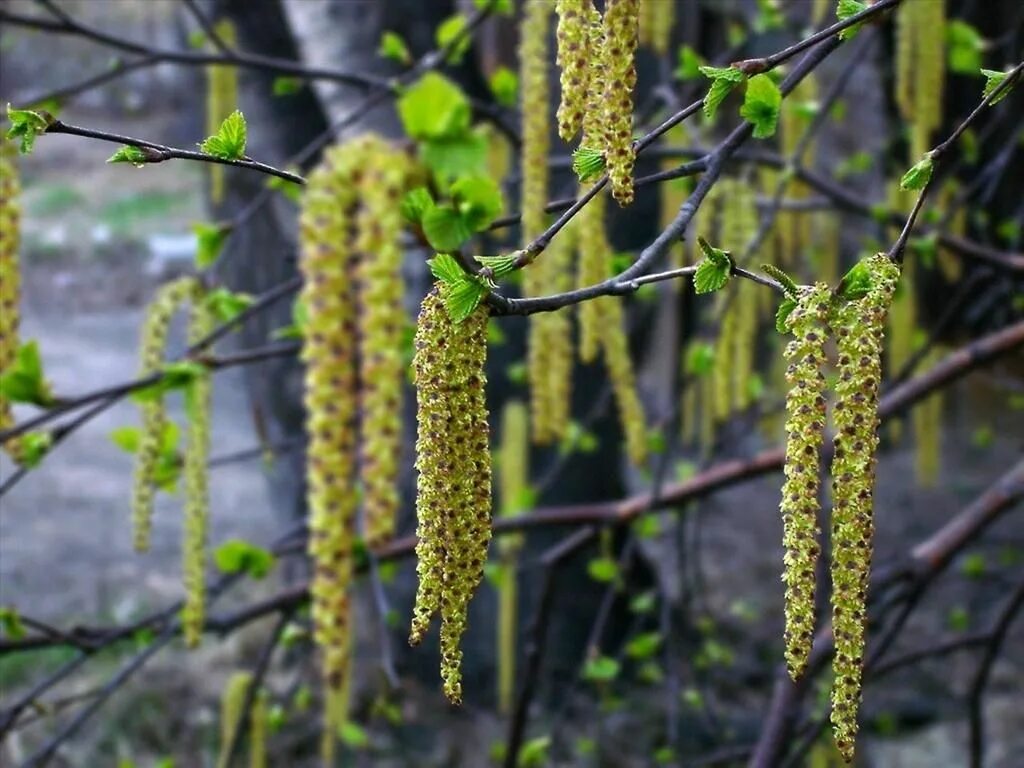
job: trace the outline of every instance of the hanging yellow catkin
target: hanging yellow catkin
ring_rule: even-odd
[[[604,218],[607,197],[602,189],[577,215],[579,243],[579,255],[577,267],[577,288],[594,285],[607,278],[613,253],[605,235]],[[579,357],[582,362],[589,363],[596,361],[600,347],[600,340],[603,327],[600,313],[601,305],[597,300],[583,302],[578,305],[579,345]]]
[[[16,154],[14,144],[0,136],[0,374],[15,362],[20,341],[19,337],[21,286],[18,253],[19,248],[21,212],[19,198],[21,189],[15,160]],[[0,394],[0,430],[6,430],[15,425],[10,402]],[[15,463],[22,460],[21,440],[13,438],[4,443],[3,448]]]
[[[249,768],[267,768],[267,727],[269,712],[269,697],[267,691],[261,688],[255,696],[250,718],[249,743]]]
[[[967,232],[967,206],[961,205],[950,214],[950,209],[956,199],[958,191],[958,186],[955,180],[950,179],[943,186],[940,193],[939,206],[945,215],[946,231],[953,236],[963,237]],[[937,262],[944,278],[951,283],[955,283],[962,279],[963,273],[963,263],[958,254],[940,244],[937,255]]]
[[[226,683],[221,696],[220,727],[220,742],[218,756],[216,764],[217,768],[228,768],[229,756],[229,751],[239,729],[242,711],[248,690],[252,682],[252,675],[248,672],[240,671],[231,675]]]
[[[328,150],[322,163],[311,174],[302,200],[299,221],[300,243],[300,269],[304,281],[301,298],[307,314],[301,356],[306,368],[304,400],[308,440],[307,457],[308,552],[314,568],[310,588],[314,637],[321,651],[321,670],[326,685],[324,737],[321,746],[325,759],[333,753],[333,732],[346,712],[351,638],[351,604],[349,589],[352,577],[357,495],[355,482],[357,393],[356,388],[356,331],[355,256],[352,246],[354,224],[352,209],[357,201],[357,169],[362,163],[364,146],[358,139]]]
[[[565,308],[545,314],[546,331],[545,335],[548,361],[546,376],[545,394],[548,399],[549,434],[553,441],[561,441],[567,434],[571,419],[572,377],[574,356],[571,334],[571,309]],[[547,261],[545,271],[549,277],[546,292],[559,293],[572,289],[572,263],[576,248],[578,228],[570,227],[562,231],[549,246],[544,257]]]
[[[205,617],[205,570],[209,519],[208,464],[210,437],[210,414],[212,390],[212,379],[209,370],[204,369],[192,379],[185,394],[186,411],[188,426],[183,472],[185,489],[182,562],[186,593],[182,614],[182,631],[186,646],[195,647],[200,643]],[[194,297],[188,332],[189,344],[195,344],[208,335],[216,327],[217,317],[197,291]]]
[[[667,228],[678,214],[681,207],[689,196],[691,189],[691,179],[685,178],[673,179],[658,185],[660,200],[659,226],[663,230]],[[681,123],[668,130],[665,136],[668,146],[682,147],[689,145],[689,133],[685,123]],[[685,246],[680,240],[670,246],[666,256],[667,262],[671,268],[683,267]],[[678,166],[678,158],[665,158],[661,163],[661,170],[666,171]],[[686,289],[685,281],[677,281],[680,292]]]
[[[675,11],[675,0],[640,0],[639,19],[639,44],[648,46],[659,55],[666,55],[670,50],[672,28],[674,23]]]
[[[753,282],[743,280],[737,286],[728,311],[735,313],[734,337],[731,341],[729,374],[732,380],[732,407],[738,410],[745,410],[752,402],[750,380],[754,370],[754,356],[758,340],[758,288]],[[727,197],[722,205],[721,240],[724,248],[730,251],[736,259],[746,256],[746,249],[756,234],[758,227],[758,215],[754,190],[750,183],[733,179],[722,193]]]
[[[640,0],[607,0],[604,21],[605,44],[603,58],[599,65],[604,68],[604,123],[606,127],[605,157],[613,197],[622,207],[631,204],[634,198],[633,181],[633,168],[635,160],[635,151],[632,144],[633,92],[636,82],[635,52],[637,43]]]
[[[401,343],[404,324],[401,234],[403,223],[400,206],[401,198],[408,185],[412,167],[408,156],[395,150],[382,139],[368,137],[360,140],[363,163],[358,182],[360,194],[356,244],[358,264],[355,274],[358,287],[358,342],[361,451],[360,477],[363,487],[364,539],[369,546],[376,546],[393,535],[399,505],[398,478],[400,466],[402,430],[402,392],[405,366]]]
[[[594,8],[591,0],[557,0],[556,9],[558,16],[556,61],[560,69],[561,98],[557,113],[559,136],[569,142],[582,128],[589,84],[591,51],[587,48],[589,19]]]
[[[819,283],[801,294],[787,322],[794,338],[786,345],[785,357],[789,362],[786,375],[789,388],[786,398],[786,447],[785,478],[780,508],[784,526],[784,580],[786,587],[785,614],[786,661],[790,675],[795,681],[803,674],[813,641],[814,621],[815,570],[819,551],[819,454],[824,435],[826,408],[825,349],[830,296],[830,290],[826,283]]]
[[[942,124],[942,99],[945,77],[945,2],[918,1],[901,3],[896,12],[896,100],[901,116],[911,125],[910,154],[912,161],[917,162],[930,147],[932,133]]]
[[[133,477],[132,505],[133,541],[135,550],[140,552],[148,550],[150,542],[151,524],[155,491],[155,475],[162,448],[167,421],[165,406],[161,395],[142,403],[140,407],[142,424]],[[147,311],[141,334],[140,377],[146,377],[159,373],[163,366],[165,350],[170,321],[176,312],[193,298],[198,288],[198,282],[193,277],[185,277],[165,284],[159,288]]]
[[[521,25],[519,53],[522,114],[521,191],[522,235],[524,246],[545,229],[547,217],[544,209],[547,201],[549,178],[548,164],[550,119],[549,113],[550,93],[548,81],[548,29],[552,5],[546,0],[527,0]],[[533,440],[539,444],[548,444],[554,440],[548,383],[549,352],[547,330],[549,326],[544,312],[529,317],[527,363]],[[536,296],[546,291],[547,261],[542,257],[524,270],[523,287],[526,296]]]
[[[646,422],[643,408],[637,389],[633,364],[630,354],[623,302],[617,297],[605,296],[594,300],[603,304],[600,310],[604,331],[601,337],[601,344],[626,444],[626,454],[632,464],[640,466],[646,461],[648,448]]]
[[[832,598],[835,653],[833,664],[832,714],[833,734],[838,749],[847,761],[853,758],[864,660],[867,590],[870,572],[873,532],[873,494],[879,421],[877,412],[885,318],[899,279],[899,267],[881,253],[867,259],[866,265],[872,284],[866,296],[834,305],[828,322],[837,341],[838,369],[834,415],[835,433],[832,465]]]
[[[466,627],[468,603],[481,579],[490,536],[491,474],[484,372],[487,337],[487,309],[480,306],[458,325],[451,320],[437,286],[422,301],[414,343],[413,377],[416,388],[418,433],[416,446],[417,492],[417,572],[419,579],[409,644],[419,645],[435,613],[441,612],[441,673],[445,695],[454,705],[462,702],[460,641]]]
[[[223,120],[238,108],[238,76],[236,67],[227,65],[217,64],[206,67],[207,85],[206,125],[208,135],[216,134]],[[207,165],[210,175],[210,198],[213,205],[223,202],[224,190],[225,166],[212,163]],[[214,27],[215,32],[227,46],[234,48],[237,42],[235,26],[227,18],[217,22]]]
[[[936,390],[916,406],[912,413],[915,445],[915,471],[917,482],[924,487],[931,488],[937,485],[941,470],[942,422],[944,400],[942,390]],[[935,365],[941,357],[941,350],[933,349],[922,362],[924,366],[929,368]]]
[[[803,135],[811,123],[813,112],[818,96],[817,81],[813,74],[802,80],[786,99],[780,115],[780,151],[787,160],[793,157]],[[811,213],[797,210],[781,210],[778,214],[776,227],[779,234],[783,265],[806,266],[805,251],[812,247],[814,240],[812,227],[813,221]],[[803,200],[810,196],[811,191],[800,179],[789,179],[786,188],[786,198],[793,201]],[[815,145],[813,141],[804,151],[801,164],[810,167],[814,165]],[[773,182],[767,189],[772,193],[776,189]],[[774,179],[778,179],[778,172],[770,174]]]
[[[497,635],[498,659],[498,694],[499,710],[507,715],[512,709],[515,683],[518,600],[517,577],[518,553],[522,545],[522,535],[510,534],[499,539],[499,547],[501,567],[498,594],[499,601]],[[529,487],[529,466],[528,411],[520,401],[507,401],[502,413],[501,440],[499,451],[499,509],[502,517],[512,517],[523,513],[524,499]]]

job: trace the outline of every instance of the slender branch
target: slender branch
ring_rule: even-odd
[[[190,14],[197,22],[206,36],[224,55],[231,56],[235,55],[235,51],[230,48],[220,35],[211,21],[206,15],[195,0],[182,0]]]

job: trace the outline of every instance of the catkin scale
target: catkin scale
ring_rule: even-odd
[[[613,197],[622,207],[631,204],[634,198],[633,175],[635,152],[632,144],[633,92],[636,82],[635,52],[637,45],[640,0],[607,0],[604,21],[605,42],[601,64],[605,72],[604,85],[604,122],[606,133],[605,157]]]
[[[155,473],[162,448],[167,419],[163,398],[159,397],[143,402],[140,407],[142,421],[140,438],[133,475],[133,485],[131,503],[133,527],[133,544],[136,551],[142,552],[149,549],[155,487]],[[141,332],[140,377],[155,375],[162,369],[170,321],[179,309],[194,298],[199,286],[193,277],[183,277],[165,284],[159,288],[147,311]]]
[[[210,371],[204,369],[193,378],[186,393],[186,406],[188,426],[183,472],[185,488],[182,564],[186,591],[186,596],[182,612],[182,630],[186,647],[196,647],[200,641],[205,618],[205,571],[209,516],[208,469],[212,383]],[[195,344],[208,335],[216,325],[217,317],[196,291],[188,331],[189,343]]]
[[[20,270],[18,257],[21,215],[19,199],[21,189],[15,159],[14,145],[0,136],[0,373],[15,362],[19,345],[20,303]],[[0,431],[10,428],[14,423],[11,405],[4,396],[0,394]],[[2,447],[15,462],[20,462],[22,454],[20,439],[14,438],[6,441]]]
[[[583,123],[591,67],[588,59],[590,52],[587,47],[587,26],[593,6],[591,0],[557,0],[556,7],[558,18],[556,37],[557,45],[556,61],[560,69],[561,98],[557,112],[558,130],[562,139],[569,141],[580,131]]]
[[[834,416],[835,434],[832,464],[832,584],[833,628],[836,650],[833,662],[832,719],[834,739],[841,754],[848,760],[853,759],[865,648],[866,598],[870,570],[873,530],[872,503],[879,421],[877,412],[885,318],[899,278],[899,267],[883,254],[876,254],[866,262],[873,285],[864,297],[836,305],[828,319],[837,343],[838,364]]]
[[[790,675],[796,681],[805,669],[813,638],[814,618],[815,571],[819,552],[817,519],[819,508],[819,456],[824,434],[826,411],[824,366],[830,291],[826,284],[820,283],[803,292],[787,321],[794,337],[786,346],[785,357],[789,362],[786,378],[789,388],[786,398],[786,448],[785,479],[780,507],[784,528],[784,581],[786,586],[785,617],[786,662]]]
[[[413,369],[417,398],[417,559],[418,586],[409,643],[419,644],[434,614],[440,613],[441,673],[445,695],[455,705],[462,701],[460,639],[466,628],[468,603],[483,574],[483,567],[490,538],[491,472],[485,386],[487,310],[481,306],[460,324],[453,323],[436,286],[423,300],[417,324]]]

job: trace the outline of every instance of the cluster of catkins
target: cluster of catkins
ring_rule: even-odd
[[[588,119],[593,121],[593,130],[584,132],[582,148],[602,153],[615,199],[623,206],[633,202],[633,170],[635,151],[632,142],[633,92],[636,82],[635,53],[639,36],[640,0],[607,0],[603,18],[594,7],[592,0],[558,0],[557,61],[561,69],[561,101],[558,111],[559,135],[566,141],[572,140]]]
[[[418,436],[416,445],[417,493],[417,573],[419,578],[409,644],[420,644],[434,615],[440,613],[441,672],[444,693],[453,704],[462,700],[460,640],[467,625],[468,602],[481,580],[491,533],[491,464],[488,419],[485,397],[485,370],[488,311],[480,306],[461,323],[452,322],[438,286],[423,299],[417,323],[413,368],[417,397]]]
[[[0,137],[0,373],[15,362],[19,345],[20,301],[20,272],[18,258],[21,213],[19,202],[20,185],[15,162],[14,145]],[[8,429],[14,425],[11,403],[0,393],[0,431]],[[3,448],[15,462],[20,462],[22,455],[20,439],[12,438],[4,443]]]
[[[403,375],[401,341],[403,324],[400,234],[402,225],[399,202],[412,181],[415,168],[410,158],[376,135],[364,135],[327,150],[321,164],[311,173],[300,212],[301,269],[304,285],[301,297],[306,313],[302,351],[306,369],[305,393],[309,522],[309,552],[314,568],[311,589],[314,636],[322,652],[322,672],[328,688],[328,718],[344,717],[351,651],[350,585],[353,572],[360,484],[362,488],[364,540],[373,545],[392,535],[398,505],[397,486],[401,440],[401,402]],[[336,723],[329,722],[325,732],[332,733]]]
[[[187,646],[194,647],[200,642],[205,617],[205,565],[207,545],[209,508],[207,470],[210,438],[211,376],[206,368],[196,371],[185,392],[185,400],[188,429],[183,471],[185,488],[182,562],[186,596],[182,612],[182,631]],[[162,369],[170,322],[178,310],[191,303],[188,335],[191,344],[199,343],[212,331],[216,323],[216,316],[206,300],[202,282],[192,277],[183,277],[161,286],[148,308],[141,335],[141,377],[159,375]],[[160,481],[160,471],[169,423],[162,395],[157,392],[148,394],[140,405],[142,422],[134,469],[132,500],[133,540],[136,550],[141,552],[149,549],[155,491]]]
[[[794,679],[804,672],[813,637],[814,577],[818,553],[818,456],[825,428],[824,346],[828,329],[836,340],[838,358],[834,420],[835,433],[832,466],[832,623],[836,650],[833,664],[832,717],[834,738],[839,751],[847,760],[852,759],[860,698],[865,640],[866,604],[873,535],[873,493],[879,420],[877,413],[885,320],[899,277],[899,267],[883,253],[870,257],[865,264],[871,285],[861,297],[832,297],[823,283],[801,291],[787,323],[794,336],[785,353],[790,365],[786,373],[792,387],[787,397],[786,477],[781,506],[784,525],[786,604],[786,660]]]

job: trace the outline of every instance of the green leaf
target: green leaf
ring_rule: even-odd
[[[51,406],[54,401],[50,385],[44,378],[41,359],[37,342],[33,340],[22,344],[17,351],[15,360],[0,376],[0,394],[10,401],[17,403],[27,403],[43,407]]]
[[[474,0],[474,4],[476,8],[481,10],[490,9],[492,13],[507,16],[512,15],[513,9],[512,0]]]
[[[273,80],[272,87],[272,95],[276,97],[290,96],[299,93],[305,85],[305,81],[301,78],[290,76],[278,76]]]
[[[980,579],[987,573],[987,562],[984,554],[980,553],[971,553],[964,558],[961,564],[961,573],[966,577],[972,579]]]
[[[227,323],[233,320],[243,311],[253,303],[252,295],[240,292],[233,292],[225,288],[218,288],[208,293],[203,301],[212,312],[220,323]]]
[[[762,33],[781,28],[784,24],[785,18],[779,5],[779,0],[757,0],[758,11],[758,15],[755,20],[754,28],[758,33]]]
[[[221,572],[230,574],[237,573],[244,573],[257,580],[264,578],[274,566],[275,559],[272,553],[267,550],[240,539],[231,539],[220,545],[214,552],[214,561],[217,567]]]
[[[588,182],[598,177],[604,172],[606,165],[604,152],[598,149],[581,146],[572,153],[572,168],[581,182]]]
[[[7,133],[7,139],[20,139],[19,151],[23,154],[31,153],[37,136],[43,134],[56,119],[50,114],[43,111],[22,110],[14,109],[8,102],[7,107],[7,118],[11,125]]]
[[[468,229],[472,231],[480,231],[486,229],[502,210],[504,206],[502,192],[498,183],[486,176],[473,175],[462,177],[450,187],[449,192],[460,216]]]
[[[47,431],[32,431],[22,435],[19,439],[19,445],[21,453],[21,465],[30,469],[38,466],[53,444],[53,435]]]
[[[442,186],[463,175],[486,173],[488,139],[481,133],[472,130],[452,137],[425,141],[420,149],[422,159],[435,175]]]
[[[862,12],[868,8],[867,4],[858,0],[839,0],[838,3],[836,13],[838,21],[843,21],[857,14]],[[843,30],[839,34],[840,40],[846,40],[852,38],[861,26],[862,22],[851,26]]]
[[[462,322],[479,304],[489,289],[474,277],[465,272],[453,256],[442,252],[427,262],[434,276],[442,283],[441,294],[447,309],[454,322]]]
[[[109,437],[113,443],[127,453],[133,453],[137,452],[141,441],[141,431],[138,427],[126,426],[116,428],[110,432]]]
[[[765,74],[759,74],[749,79],[743,104],[740,111],[741,116],[754,125],[753,138],[767,138],[775,135],[782,98],[781,91],[769,75]]]
[[[933,154],[928,151],[921,160],[909,169],[903,176],[900,183],[901,190],[920,190],[930,181],[934,166]]]
[[[706,119],[713,120],[720,104],[736,86],[744,81],[745,75],[739,70],[731,67],[723,68],[708,66],[700,66],[700,72],[713,81],[703,103],[703,112]]]
[[[0,629],[6,639],[13,640],[18,640],[24,638],[26,634],[24,626],[21,620],[19,612],[15,608],[6,606],[0,606]]]
[[[776,313],[775,320],[775,326],[778,333],[785,334],[789,332],[788,321],[792,312],[796,307],[796,301],[792,298],[786,297],[780,304]]]
[[[392,31],[387,30],[383,32],[378,50],[378,54],[385,58],[396,62],[403,65],[408,65],[412,63],[412,57],[404,40],[400,35]]]
[[[463,217],[449,204],[443,204],[435,206],[424,213],[421,222],[424,234],[432,247],[439,252],[449,252],[458,250],[465,241],[472,235],[472,231]]]
[[[158,401],[167,391],[186,389],[200,376],[205,374],[207,369],[203,364],[193,361],[180,361],[166,364],[163,369],[163,375],[161,379],[147,387],[141,388],[132,393],[132,399],[141,403]]]
[[[277,176],[269,176],[265,186],[269,189],[281,192],[287,199],[296,204],[300,202],[302,191],[302,185]],[[289,166],[288,171],[297,172],[297,168],[293,166]]]
[[[106,162],[109,163],[130,163],[137,167],[143,167],[147,162],[147,157],[145,153],[141,148],[133,146],[123,146],[114,153]]]
[[[629,605],[629,609],[632,613],[640,615],[649,614],[653,611],[657,603],[657,595],[652,589],[641,593],[632,598]]]
[[[660,632],[648,632],[637,635],[628,642],[625,647],[625,654],[631,658],[639,660],[649,658],[657,652],[661,646],[662,642],[662,636]]]
[[[678,63],[673,75],[678,79],[684,81],[688,81],[698,79],[701,75],[700,67],[704,65],[704,59],[690,45],[683,45],[678,52]]]
[[[772,264],[763,264],[761,270],[780,283],[788,296],[795,298],[798,293],[798,288],[794,280],[782,269]]]
[[[861,260],[852,267],[842,279],[836,293],[839,298],[846,301],[852,301],[865,297],[870,290],[872,285],[871,272],[866,260]]]
[[[705,257],[698,266],[693,278],[695,291],[698,295],[716,291],[725,286],[729,279],[733,263],[728,251],[712,247],[703,237],[699,237],[698,242]]]
[[[587,661],[582,670],[581,676],[586,680],[593,682],[599,682],[606,683],[612,681],[618,676],[620,668],[619,662],[613,658],[605,656],[601,656]]]
[[[490,90],[497,103],[509,108],[514,108],[517,102],[519,86],[518,75],[507,67],[499,66],[491,75],[488,82]]]
[[[435,72],[428,72],[415,83],[398,99],[397,106],[400,118],[407,134],[415,140],[429,140],[450,139],[461,135],[469,129],[471,112],[469,103],[463,91],[452,81]]]
[[[980,69],[981,74],[985,76],[986,80],[983,90],[983,99],[987,101],[998,88],[999,88],[1009,75],[1009,71],[1005,72],[985,69]],[[1011,91],[1014,86],[1011,85],[1000,92],[995,98],[988,102],[989,106],[993,106],[1006,97]]]
[[[713,345],[706,343],[698,343],[692,345],[689,349],[685,363],[685,369],[687,374],[698,377],[704,376],[712,372],[714,365],[715,353]]]
[[[518,757],[517,768],[540,768],[548,763],[548,753],[551,743],[551,736],[540,736],[528,740],[523,743]]]
[[[247,135],[246,121],[241,111],[235,109],[221,124],[216,134],[207,138],[200,146],[201,151],[214,157],[229,160],[241,160],[245,154]]]
[[[447,51],[446,63],[453,65],[460,63],[471,45],[471,36],[464,34],[467,19],[461,14],[455,14],[441,22],[435,31],[435,41],[438,48]],[[449,50],[449,46],[458,38],[458,42]]]
[[[359,750],[367,748],[370,743],[369,737],[364,729],[356,723],[347,720],[338,725],[338,734],[339,738],[345,745],[354,750]]]
[[[978,30],[968,23],[960,19],[947,20],[945,31],[948,67],[950,71],[960,74],[978,76],[982,63],[982,53],[985,47],[985,42]]]
[[[424,214],[429,210],[434,207],[434,201],[428,189],[424,187],[417,187],[405,194],[400,204],[400,211],[403,217],[412,224],[421,225]]]
[[[875,160],[872,155],[865,151],[859,151],[845,159],[836,166],[835,175],[837,179],[844,179],[852,175],[863,173],[871,169]]]
[[[517,251],[510,254],[505,254],[497,256],[477,256],[476,259],[482,266],[490,270],[494,278],[498,279],[509,274],[515,270],[517,261],[522,251]]]
[[[465,271],[454,257],[447,253],[439,253],[432,259],[428,260],[428,264],[434,277],[438,280],[447,283],[458,282],[468,277]]]
[[[209,267],[217,261],[230,232],[230,227],[219,224],[196,223],[191,227],[197,238],[197,246],[195,258],[196,267],[201,270]]]
[[[590,578],[597,582],[606,583],[613,582],[618,576],[619,570],[617,562],[613,558],[605,557],[600,557],[588,561],[587,570]]]

